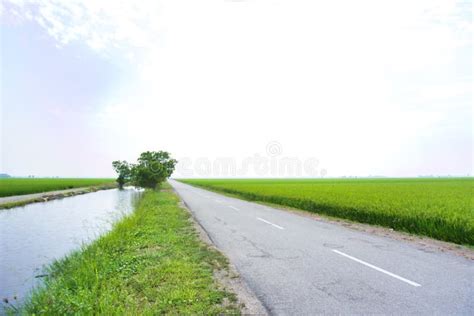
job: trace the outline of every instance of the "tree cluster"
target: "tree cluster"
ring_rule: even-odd
[[[148,151],[142,153],[135,164],[128,163],[127,161],[113,161],[112,165],[118,176],[116,181],[117,181],[119,188],[123,188],[126,183],[128,183],[137,187],[148,188],[155,189],[159,187],[161,183],[171,176],[174,170],[177,161],[171,157],[169,153],[164,151],[152,152],[153,151]]]

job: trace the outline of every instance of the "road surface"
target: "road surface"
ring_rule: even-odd
[[[474,315],[474,261],[456,255],[439,252],[430,252],[418,249],[413,244],[350,229],[340,225],[315,220],[311,218],[226,196],[171,180],[171,184],[184,201],[215,244],[230,260],[236,267],[244,281],[254,292],[271,314],[280,315],[349,314],[457,314]]]

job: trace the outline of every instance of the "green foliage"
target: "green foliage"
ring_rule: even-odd
[[[179,199],[171,192],[148,191],[144,193],[133,214],[129,216],[114,226],[113,230],[83,249],[57,262],[50,267],[49,276],[45,281],[45,286],[35,291],[22,310],[25,314],[48,315],[159,315],[163,314],[184,315],[218,315],[239,313],[238,308],[232,304],[224,305],[224,301],[231,301],[235,299],[232,294],[218,288],[213,278],[214,269],[226,268],[227,262],[224,256],[202,243],[189,219],[189,213],[178,206]]]
[[[124,183],[129,181],[134,185],[138,187],[155,189],[163,182],[170,177],[174,170],[177,161],[171,158],[170,153],[162,151],[154,152],[148,151],[141,154],[136,164],[129,164],[125,161],[115,161],[112,163],[114,168],[118,174],[117,182],[123,186]]]
[[[136,186],[154,189],[158,186],[170,176],[174,170],[175,165],[177,161],[171,158],[169,153],[163,151],[155,152],[148,151],[143,153],[142,153],[138,159],[138,163],[132,166],[132,183]]]
[[[251,200],[273,203],[323,214],[371,224],[381,225],[395,229],[428,236],[434,238],[464,244],[474,245],[474,210],[473,206],[474,178],[418,178],[416,179],[274,179],[238,179],[234,180],[200,179],[183,180],[183,182],[222,192],[233,194]]]
[[[0,197],[29,194],[36,193],[68,189],[93,186],[99,186],[109,184],[113,184],[113,179],[105,178],[5,178],[0,180]]]
[[[138,164],[146,167],[153,171],[156,170],[160,171],[160,173],[163,168],[163,173],[166,178],[170,177],[174,170],[175,166],[177,162],[175,159],[172,159],[169,153],[164,151],[152,152],[148,151],[142,153],[138,159]]]
[[[120,189],[123,189],[124,185],[129,181],[130,181],[131,173],[131,168],[129,164],[125,161],[113,161],[112,164],[115,171],[118,175],[117,179],[116,181]]]

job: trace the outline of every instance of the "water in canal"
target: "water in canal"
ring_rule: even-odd
[[[0,210],[0,299],[7,298],[16,305],[21,303],[35,285],[36,286],[42,281],[40,276],[43,272],[43,268],[54,260],[61,258],[72,251],[80,248],[82,244],[90,242],[111,228],[112,223],[132,211],[134,201],[138,198],[140,192],[131,187],[121,191],[116,189],[100,191],[52,201],[32,204],[7,210]],[[15,295],[17,300],[12,300]]]

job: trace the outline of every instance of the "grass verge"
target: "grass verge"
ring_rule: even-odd
[[[133,214],[116,224],[110,232],[83,249],[51,265],[44,286],[34,291],[30,299],[22,308],[22,312],[29,314],[209,314],[237,314],[239,310],[235,302],[235,296],[219,287],[213,277],[213,272],[227,267],[228,261],[220,253],[210,248],[200,240],[190,218],[190,214],[179,206],[179,200],[175,194],[167,190],[159,191],[147,191],[139,201]]]

